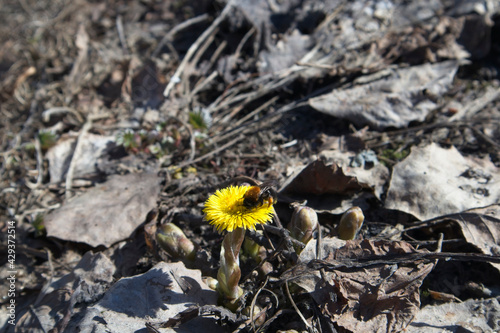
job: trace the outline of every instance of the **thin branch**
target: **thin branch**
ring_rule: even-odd
[[[254,317],[254,310],[257,298],[260,293],[264,288],[267,284],[269,280],[269,276],[266,276],[266,278],[264,282],[259,288],[255,294],[252,300],[250,308],[250,322],[252,326],[253,332],[256,332]]]
[[[327,270],[331,270],[343,268],[357,268],[383,264],[400,264],[411,263],[418,260],[436,260],[436,259],[460,261],[472,261],[496,263],[500,263],[500,256],[471,253],[429,252],[418,252],[414,253],[409,253],[392,255],[378,256],[370,256],[354,259],[345,259],[341,262],[334,262],[330,263],[322,260],[312,260],[307,266],[314,269],[323,267]]]
[[[234,57],[235,60],[240,57],[239,56],[243,47],[248,39],[256,32],[256,28],[254,27],[252,27],[244,36],[237,47],[235,52]]]
[[[72,182],[76,165],[77,158],[80,154],[82,149],[83,143],[83,138],[88,132],[92,126],[92,121],[91,117],[89,117],[83,127],[78,137],[76,146],[73,154],[71,160],[68,170],[66,178],[66,183],[65,187],[66,191],[65,195],[66,199],[70,199],[70,191],[72,187]]]
[[[56,115],[60,114],[69,113],[73,114],[82,125],[85,121],[82,115],[75,109],[70,107],[53,107],[46,110],[42,113],[43,120],[47,122],[49,121],[52,115]]]
[[[222,146],[204,155],[194,159],[190,161],[183,162],[176,166],[176,168],[182,168],[189,165],[196,163],[211,157],[217,154],[221,151],[223,151],[245,138],[245,135],[241,135],[231,141],[228,142]]]
[[[120,15],[118,15],[116,19],[116,23],[118,34],[122,47],[122,49],[125,55],[127,55],[130,53],[128,47],[127,42],[124,31],[123,27],[122,16]]]
[[[221,43],[214,52],[210,58],[209,63],[209,67],[207,68],[212,68],[222,52],[225,48],[227,45],[227,41],[225,40],[221,42]]]
[[[162,39],[152,54],[152,58],[156,58],[159,54],[162,48],[167,44],[172,41],[174,36],[179,32],[191,26],[205,21],[209,18],[208,14],[202,14],[202,15],[194,17],[183,22],[177,25],[170,30]]]
[[[181,63],[178,67],[176,71],[167,85],[164,91],[165,98],[169,98],[171,90],[181,77],[184,70],[187,64],[191,59],[200,46],[203,41],[207,39],[223,20],[226,18],[233,6],[233,0],[229,0],[224,9],[219,16],[203,33],[191,46],[187,52]]]
[[[424,260],[433,261],[438,259],[448,261],[448,260],[461,261],[472,261],[496,263],[500,263],[500,256],[471,253],[427,252],[417,252],[415,253],[408,253],[376,256],[368,256],[360,258],[343,258],[340,260],[331,260],[327,261],[314,259],[306,263],[296,265],[285,272],[281,276],[281,282],[289,282],[301,278],[305,275],[309,275],[315,270],[325,269],[326,271],[330,271],[356,269],[361,269],[372,266],[400,264],[408,264],[420,260]]]
[[[489,87],[483,95],[478,98],[472,100],[472,102],[467,105],[460,111],[456,113],[456,114],[449,118],[449,122],[453,122],[459,120],[472,118],[471,117],[483,109],[487,105],[497,99],[500,95],[500,88],[496,89]]]
[[[201,83],[197,84],[191,93],[188,100],[191,100],[197,93],[203,89],[212,81],[218,76],[218,72],[217,71],[213,71],[208,77],[204,79]]]
[[[301,312],[298,308],[293,299],[291,295],[289,289],[287,281],[285,284],[286,293],[292,305],[296,312],[297,313],[304,324],[308,329],[309,331],[312,327],[311,326],[304,317]]]
[[[32,183],[27,180],[26,182],[26,186],[27,186],[32,190],[36,189],[42,184],[43,170],[43,162],[41,146],[40,139],[37,137],[35,137],[35,146],[37,165],[37,170],[38,174],[37,176],[37,180],[35,184]]]
[[[215,39],[215,36],[218,31],[218,27],[211,32],[211,33],[206,39],[204,43],[200,46],[196,53],[193,57],[190,65],[194,68],[199,61],[201,57],[205,52]]]

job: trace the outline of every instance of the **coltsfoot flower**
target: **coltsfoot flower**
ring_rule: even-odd
[[[264,224],[270,221],[274,213],[273,202],[263,202],[263,204],[253,207],[249,207],[243,203],[245,194],[252,186],[231,186],[216,191],[213,195],[211,195],[205,203],[205,207],[203,211],[205,214],[205,219],[215,226],[219,232],[226,230],[230,232],[238,228],[254,230],[257,224]]]
[[[264,224],[271,220],[275,212],[273,206],[276,201],[274,192],[265,187],[262,189],[258,186],[231,186],[219,190],[209,197],[205,204],[204,212],[206,220],[216,227],[219,232],[227,230],[227,234],[224,237],[221,249],[221,264],[217,276],[218,283],[217,288],[219,292],[225,299],[224,304],[230,309],[235,311],[238,306],[237,301],[244,291],[238,286],[241,275],[241,270],[239,266],[239,254],[244,238],[246,229],[250,229],[254,230],[257,224]]]

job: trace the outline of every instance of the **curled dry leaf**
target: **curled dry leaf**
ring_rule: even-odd
[[[49,162],[49,170],[51,182],[56,183],[64,181],[68,171],[71,161],[74,160],[75,167],[73,177],[78,178],[88,176],[97,173],[96,161],[105,154],[106,148],[113,144],[114,137],[110,136],[103,136],[90,133],[87,133],[79,138],[72,138],[64,140],[60,140],[58,144],[48,150],[46,156]],[[80,149],[78,154],[74,156],[77,140],[80,140]]]
[[[468,210],[457,214],[453,214],[432,220],[433,224],[441,220],[446,221],[453,221],[459,226],[466,241],[475,246],[484,254],[500,256],[500,205],[496,204],[487,207]],[[495,263],[491,263],[496,269],[500,271],[500,264]]]
[[[379,260],[377,264],[368,264],[361,267],[354,267],[350,264],[330,272],[326,272],[327,284],[323,281],[318,271],[313,274],[307,274],[299,279],[293,281],[308,292],[320,307],[323,314],[339,326],[352,332],[397,332],[406,328],[420,308],[419,288],[423,280],[433,269],[435,263],[419,261],[402,264],[380,264]],[[395,242],[362,240],[364,241],[347,241],[344,246],[331,251],[323,260],[330,263],[338,263],[344,260],[351,262],[361,259],[374,256],[389,256],[397,254],[419,252],[406,242]],[[305,250],[305,256],[299,259],[303,262],[310,253]],[[322,241],[328,246],[330,239],[326,239]],[[333,241],[334,245],[339,246],[339,241]],[[311,241],[308,246],[314,246]],[[299,273],[296,269],[295,274]]]
[[[327,166],[322,160],[318,160],[311,163],[306,167],[295,177],[287,184],[285,184],[282,193],[285,194],[295,194],[306,195],[310,194],[314,195],[337,194],[346,195],[370,188],[367,184],[361,183],[354,177],[348,176],[345,175],[341,167],[334,163]]]
[[[323,160],[319,159],[311,163],[291,177],[284,184],[280,193],[289,199],[298,201],[307,200],[307,205],[312,208],[328,217],[324,217],[325,220],[334,220],[332,214],[337,215],[342,214],[348,209],[353,206],[365,207],[368,200],[374,197],[374,188],[368,184],[360,181],[355,177],[350,175],[346,175],[343,168],[336,163],[326,164]]]
[[[324,150],[320,153],[320,158],[324,158],[329,163],[335,163],[340,166],[347,176],[355,177],[359,182],[367,184],[372,188],[376,197],[380,199],[385,192],[386,188],[385,188],[390,176],[389,169],[384,165],[380,163],[377,163],[371,167],[361,166],[357,167],[353,165],[352,161],[360,154],[350,151],[342,151],[339,149],[330,149]]]

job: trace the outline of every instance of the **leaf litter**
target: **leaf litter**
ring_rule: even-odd
[[[16,223],[17,306],[15,327],[8,323],[7,301],[2,303],[0,324],[5,331],[215,331],[367,331],[386,332],[432,330],[498,331],[499,274],[498,174],[500,143],[498,102],[498,4],[435,1],[358,1],[235,1],[210,3],[137,1],[101,3],[95,2],[6,3],[2,17],[13,30],[1,33],[0,76],[2,215]],[[260,233],[247,235],[262,246],[260,264],[241,252],[243,298],[235,313],[221,307],[206,278],[217,276],[221,238],[202,218],[203,201],[217,189],[233,183],[269,181],[279,190],[276,221]],[[177,224],[196,249],[196,259],[181,263],[161,249],[154,236],[167,222]],[[310,206],[318,215],[320,228],[302,251],[285,230],[295,206]],[[366,217],[358,239],[343,241],[336,237],[342,213],[354,206],[360,207]],[[263,310],[265,322],[259,322],[243,308],[258,306]],[[7,232],[2,233],[2,252],[7,253]],[[7,278],[8,261],[3,263],[1,278]]]

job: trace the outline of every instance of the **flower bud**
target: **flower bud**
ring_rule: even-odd
[[[299,206],[295,208],[292,216],[290,224],[287,226],[290,232],[290,236],[296,239],[305,244],[311,239],[314,231],[318,226],[318,218],[316,212],[312,208],[304,206]]]
[[[166,251],[170,255],[174,258],[184,260],[194,261],[196,253],[194,244],[187,238],[181,229],[172,223],[168,223],[161,226],[158,231],[156,235],[157,240],[160,247]]]
[[[338,226],[338,234],[340,239],[345,240],[351,240],[355,239],[364,222],[364,216],[362,211],[360,207],[355,206],[347,210],[342,216]]]
[[[243,243],[243,249],[245,254],[249,257],[255,260],[256,262],[260,262],[261,258],[258,257],[260,250],[260,245],[256,243],[256,242],[249,238],[245,238],[244,242]]]
[[[203,280],[207,286],[213,290],[217,290],[218,282],[218,280],[212,277],[204,277]]]
[[[252,314],[251,313],[253,308],[253,317],[254,323],[258,326],[260,326],[264,324],[266,318],[266,314],[264,311],[259,317],[259,314],[262,310],[263,309],[256,305],[252,307],[250,306],[245,307],[242,311],[242,314],[250,318],[252,318]]]

